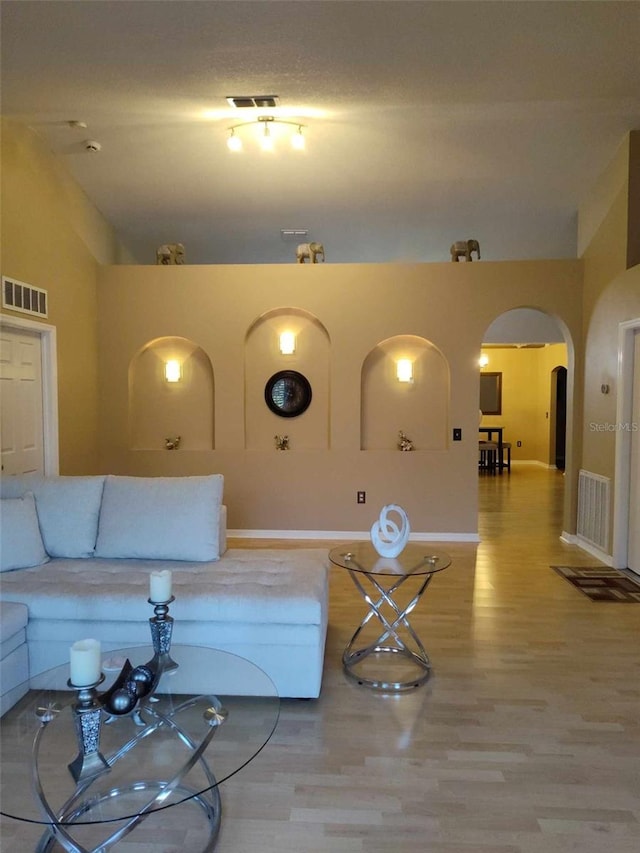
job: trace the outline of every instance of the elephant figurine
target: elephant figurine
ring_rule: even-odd
[[[183,244],[179,243],[175,244],[164,244],[157,249],[156,256],[156,263],[159,265],[183,265],[185,262],[185,249]]]
[[[324,248],[322,243],[314,242],[304,243],[298,245],[296,252],[297,263],[305,263],[305,259],[308,258],[311,263],[318,263],[318,256],[321,255],[323,263],[325,260]]]
[[[458,262],[460,257],[464,257],[467,262],[472,262],[472,252],[476,252],[478,261],[480,258],[480,249],[478,241],[473,239],[469,239],[465,241],[457,241],[452,244],[450,248],[451,258],[452,262]]]

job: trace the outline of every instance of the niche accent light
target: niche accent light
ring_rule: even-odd
[[[263,130],[259,140],[260,148],[264,151],[273,151],[275,147],[271,128],[276,125],[283,125],[297,128],[296,132],[291,135],[290,143],[294,150],[301,151],[305,149],[305,138],[302,130],[307,126],[300,123],[276,118],[272,116],[259,116],[256,120],[239,123],[228,128],[230,134],[227,140],[227,147],[234,152],[243,151],[243,143],[241,137],[236,134],[237,130],[254,125],[262,125]]]
[[[181,363],[176,359],[165,361],[165,378],[167,382],[172,383],[179,382],[182,377]]]
[[[295,334],[290,331],[285,331],[279,334],[279,346],[281,354],[286,355],[291,355],[295,353],[296,345],[296,341]]]
[[[408,383],[413,382],[413,362],[409,359],[398,359],[396,363],[396,373],[398,381],[401,382]]]
[[[489,359],[487,355],[486,354],[482,354],[479,359],[479,364],[480,368],[482,368],[486,367],[489,363]]]

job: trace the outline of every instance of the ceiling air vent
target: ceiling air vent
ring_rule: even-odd
[[[307,238],[309,233],[309,229],[301,229],[303,228],[296,229],[293,228],[289,229],[281,229],[280,233],[283,240],[299,240],[303,238]]]
[[[46,317],[48,316],[48,294],[46,290],[34,287],[23,282],[2,276],[2,306],[18,312]]]
[[[254,96],[227,96],[226,99],[230,106],[237,108],[269,108],[278,106],[278,95],[256,95]]]

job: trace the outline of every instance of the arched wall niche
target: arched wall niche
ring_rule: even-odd
[[[256,319],[248,329],[245,339],[245,448],[253,450],[271,450],[275,448],[274,435],[288,435],[291,451],[325,449],[330,448],[329,398],[330,394],[329,368],[330,362],[330,339],[327,329],[314,315],[303,309],[283,306],[270,310]],[[304,375],[311,385],[312,399],[309,408],[301,415],[291,418],[282,418],[270,411],[265,403],[264,388],[270,377],[281,370],[294,370]],[[291,332],[295,339],[295,351],[289,355],[280,352],[280,336],[282,332]]]
[[[416,450],[441,450],[447,448],[450,401],[450,372],[448,363],[440,350],[428,340],[414,335],[399,335],[381,342],[368,354],[363,363],[361,378],[361,450],[397,449],[398,435],[400,429],[410,438]],[[398,359],[407,359],[413,364],[413,382],[399,382],[396,371]]]
[[[166,439],[180,436],[179,450],[210,450],[215,448],[214,423],[214,373],[209,357],[197,344],[186,338],[169,336],[155,339],[144,345],[132,359],[129,366],[129,423],[130,445],[132,449],[166,449]],[[180,364],[181,378],[176,382],[168,382],[165,376],[165,363],[173,359]]]

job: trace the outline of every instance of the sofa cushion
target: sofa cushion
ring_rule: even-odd
[[[4,499],[21,497],[28,492],[33,492],[35,495],[44,478],[39,474],[24,474],[22,475],[9,475],[0,477],[0,498]]]
[[[61,476],[46,478],[35,489],[36,506],[46,552],[53,557],[76,558],[85,558],[94,555],[98,530],[98,522],[105,476]]]
[[[47,562],[49,558],[44,548],[37,517],[34,495],[30,492],[19,498],[2,499],[0,510],[0,571],[4,572],[12,570],[36,566]]]
[[[171,606],[171,614],[175,619],[175,632],[183,622],[201,623],[203,642],[206,637],[206,625],[211,622],[246,625],[259,624],[291,625],[322,624],[326,621],[328,560],[326,549],[231,549],[217,562],[173,562],[150,560],[92,558],[88,560],[52,560],[45,570],[29,569],[7,575],[2,582],[2,600],[27,602],[29,607],[29,637],[41,620],[58,625],[79,620],[98,623],[108,620],[139,623],[145,638],[149,636],[148,618],[153,615],[153,608],[148,604],[150,572],[164,569],[171,569],[175,601]]]
[[[223,490],[223,475],[183,477],[127,477],[110,475],[106,477],[99,522],[98,537],[95,554],[99,557],[162,560],[201,561],[218,560],[220,555],[218,523]]]
[[[19,632],[24,631],[28,621],[28,608],[24,603],[0,601],[0,643],[4,644],[8,640]],[[3,653],[2,657],[6,656]]]

